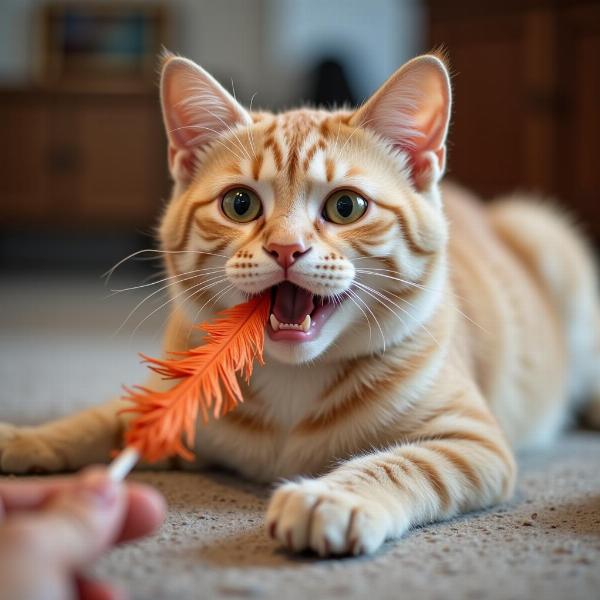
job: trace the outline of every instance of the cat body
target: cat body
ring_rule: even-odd
[[[596,278],[591,254],[572,226],[558,212],[526,199],[510,198],[485,206],[463,189],[441,182],[450,109],[450,88],[446,67],[437,56],[425,56],[411,61],[390,78],[367,103],[354,112],[302,109],[277,115],[247,112],[209,75],[186,59],[168,57],[162,72],[162,98],[174,191],[159,227],[174,307],[163,339],[166,352],[180,350],[201,343],[191,325],[270,287],[272,291],[272,312],[265,343],[266,365],[257,369],[244,391],[245,402],[230,414],[199,429],[196,451],[200,465],[223,465],[261,482],[288,478],[275,492],[265,520],[270,533],[293,551],[311,548],[323,555],[375,551],[385,539],[401,536],[409,527],[510,499],[516,474],[513,450],[549,442],[567,419],[574,401],[589,402],[592,416],[600,414],[600,320]],[[120,443],[127,416],[117,415],[124,402],[118,400],[60,421],[28,429],[0,426],[0,465],[3,471],[60,470],[107,459],[111,449]],[[170,384],[153,376],[147,386],[158,389]]]

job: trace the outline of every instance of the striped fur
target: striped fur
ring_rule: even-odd
[[[541,205],[519,199],[502,200],[486,208],[462,189],[441,184],[450,101],[445,69],[437,57],[412,60],[357,112],[302,109],[276,115],[246,111],[208,75],[185,59],[168,59],[163,77],[163,103],[170,141],[169,160],[176,185],[159,229],[175,305],[165,336],[165,349],[176,350],[198,343],[190,325],[282,281],[282,270],[264,250],[265,245],[303,242],[310,250],[287,271],[289,280],[318,294],[342,301],[314,341],[297,344],[266,340],[267,365],[257,370],[245,392],[246,402],[234,413],[201,429],[197,450],[204,464],[222,464],[258,480],[290,479],[276,490],[265,519],[269,533],[292,550],[311,548],[323,555],[375,551],[385,539],[401,536],[409,527],[510,499],[515,480],[514,449],[550,440],[566,418],[569,397],[592,398],[593,411],[600,418],[600,323],[594,266],[583,242],[563,217]],[[60,422],[26,430],[0,426],[1,467],[5,471],[73,468],[104,458],[124,426],[117,401]],[[354,189],[370,202],[366,214],[352,225],[336,226],[321,218],[323,202],[336,189]],[[218,208],[223,191],[241,185],[253,189],[263,201],[262,217],[245,225],[232,222]],[[154,379],[149,386],[166,386],[170,383]]]

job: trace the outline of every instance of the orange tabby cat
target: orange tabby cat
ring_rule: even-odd
[[[275,491],[265,520],[270,533],[293,551],[311,548],[321,555],[374,552],[384,540],[400,536],[410,527],[510,499],[515,481],[514,449],[550,440],[567,417],[567,398],[590,400],[591,414],[600,422],[600,309],[592,258],[577,234],[560,215],[536,203],[514,198],[484,207],[463,190],[439,185],[444,169],[451,96],[448,72],[439,57],[428,55],[409,61],[357,111],[294,110],[277,115],[248,112],[207,73],[184,58],[168,57],[163,67],[161,91],[174,189],[159,230],[175,304],[163,345],[171,351],[200,343],[189,326],[266,289],[272,289],[272,310],[265,346],[267,365],[257,370],[245,392],[246,402],[232,413],[200,430],[196,451],[203,464],[222,464],[258,480],[292,478]],[[116,415],[123,402],[119,400],[60,421],[32,428],[0,427],[1,470],[7,472],[74,469],[104,459],[121,438],[125,417]],[[170,385],[156,377],[150,387]]]

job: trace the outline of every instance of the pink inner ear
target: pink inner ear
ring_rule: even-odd
[[[422,133],[422,137],[414,138],[414,146],[406,148],[411,166],[412,175],[417,189],[423,189],[432,183],[431,178],[437,174],[442,174],[445,169],[446,148],[445,142],[447,123],[447,116],[444,109],[416,116],[416,129]],[[421,117],[424,123],[417,123]]]
[[[432,178],[444,172],[445,164],[445,141],[448,115],[447,110],[447,99],[441,95],[439,87],[433,89],[429,86],[424,86],[430,89],[420,89],[417,94],[413,89],[409,97],[397,107],[396,119],[403,124],[397,123],[390,127],[394,136],[394,145],[408,154],[412,177],[417,189],[424,189],[432,183]]]
[[[163,112],[169,143],[169,165],[174,178],[186,181],[192,177],[196,163],[196,151],[236,126],[252,122],[245,110],[213,77],[189,60],[174,57],[164,66],[161,83],[161,92]]]
[[[442,63],[437,58],[429,56],[414,59],[393,75],[355,115],[353,119],[356,125],[361,125],[374,131],[391,142],[393,146],[404,152],[408,155],[412,178],[417,188],[424,189],[443,173],[445,165],[445,140],[447,131],[451,99],[448,75]]]

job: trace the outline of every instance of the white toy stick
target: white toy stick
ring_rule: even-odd
[[[139,460],[140,456],[138,451],[132,447],[126,447],[112,462],[108,468],[109,477],[116,482],[122,482]]]

